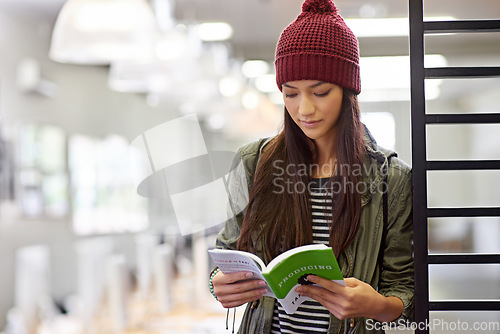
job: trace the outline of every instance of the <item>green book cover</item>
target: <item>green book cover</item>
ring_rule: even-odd
[[[270,262],[268,266],[263,271],[263,275],[272,290],[278,299],[285,298],[290,291],[300,284],[313,284],[306,279],[307,275],[311,274],[331,280],[343,281],[342,273],[337,263],[335,256],[331,247],[321,247],[324,245],[309,245],[296,248],[284,253]]]
[[[221,249],[215,249],[209,250],[209,254],[223,273],[227,273],[243,271],[251,271],[254,275],[254,279],[262,279],[266,281],[268,291],[265,295],[277,298],[287,313],[294,313],[302,302],[310,298],[302,296],[294,290],[301,284],[313,284],[306,279],[307,275],[312,274],[334,281],[339,284],[345,286],[341,272],[334,254],[332,248],[322,244],[314,244],[310,245],[300,246],[289,250],[276,257],[266,266],[262,260],[255,255],[244,251]]]

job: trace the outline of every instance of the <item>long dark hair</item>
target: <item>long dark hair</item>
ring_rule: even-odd
[[[265,261],[269,261],[281,253],[291,248],[312,243],[312,216],[307,187],[312,179],[310,173],[304,173],[304,166],[312,166],[315,162],[317,151],[314,142],[303,133],[290,116],[285,107],[284,118],[284,128],[263,150],[258,163],[237,247],[241,250],[252,251],[264,251]],[[342,191],[332,192],[332,217],[329,242],[337,256],[353,241],[358,229],[361,211],[361,195],[356,190],[356,186],[360,181],[359,173],[352,173],[352,167],[362,165],[364,153],[363,133],[357,96],[354,92],[344,89],[341,113],[339,119],[336,146],[336,171],[330,181],[341,186]]]

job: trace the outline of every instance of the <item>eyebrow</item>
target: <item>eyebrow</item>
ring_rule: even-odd
[[[326,83],[328,82],[321,81],[319,82],[318,82],[308,87],[310,88],[314,88]],[[284,83],[283,86],[290,88],[297,89],[299,88],[290,85],[286,83]]]

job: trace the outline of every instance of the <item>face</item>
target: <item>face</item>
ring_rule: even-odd
[[[283,84],[282,89],[285,106],[294,122],[300,127],[306,136],[315,141],[334,141],[336,138],[338,123],[342,107],[342,101],[343,91],[341,87],[334,84],[321,81],[311,80],[300,80],[298,81],[291,81]]]

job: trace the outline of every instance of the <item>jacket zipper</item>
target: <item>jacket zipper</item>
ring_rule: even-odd
[[[355,332],[355,319],[353,318],[349,319],[351,320],[350,323],[350,327],[348,331],[348,334],[351,334]]]
[[[350,318],[349,325],[350,327],[348,331],[348,334],[350,334],[354,333],[355,327],[355,320],[354,318]],[[350,263],[348,254],[346,252],[346,257],[349,269],[348,271],[348,275],[346,276],[350,277],[351,273],[351,265]]]
[[[250,309],[253,310],[257,307],[259,300],[256,300],[252,302],[250,306]]]

